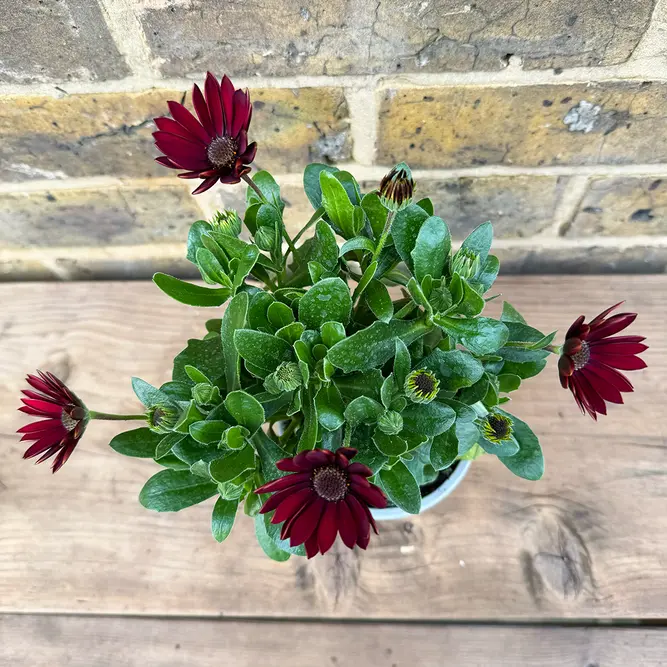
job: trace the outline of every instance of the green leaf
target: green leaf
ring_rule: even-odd
[[[148,480],[142,489],[139,496],[140,503],[146,508],[160,512],[171,511],[177,511],[204,501],[216,494],[217,488],[215,484],[187,471],[165,470],[159,472]]]
[[[269,372],[275,371],[279,364],[284,361],[292,360],[292,348],[287,342],[268,333],[246,329],[237,329],[234,334],[234,344],[241,357],[253,365]]]
[[[499,386],[499,390],[505,393],[509,393],[516,390],[520,387],[521,382],[521,378],[516,375],[507,373],[506,375],[505,373],[498,376]]]
[[[199,248],[196,255],[197,265],[205,281],[211,284],[218,284],[230,288],[232,284],[224,269],[213,253],[206,248]]]
[[[503,305],[501,320],[506,323],[513,322],[511,323],[527,324],[526,320],[521,315],[509,302],[505,301]]]
[[[406,441],[398,435],[388,435],[377,429],[376,429],[373,436],[373,442],[381,453],[389,457],[395,457],[404,454],[408,449]]]
[[[170,454],[174,446],[180,443],[188,435],[171,432],[163,436],[156,448],[154,454],[154,459],[157,461]]]
[[[211,226],[208,222],[200,220],[192,224],[188,233],[187,246],[187,253],[186,258],[195,265],[196,263],[196,253],[199,248],[203,247],[202,236],[211,230]]]
[[[437,436],[433,440],[430,452],[430,459],[433,466],[436,470],[443,470],[451,466],[458,456],[458,440],[456,434],[456,428],[454,424],[448,431]]]
[[[174,428],[174,431],[181,433],[189,433],[189,426],[193,423],[204,419],[204,415],[198,408],[194,401],[191,401],[181,415],[180,419]]]
[[[375,243],[367,237],[363,236],[357,236],[345,242],[341,248],[339,254],[342,258],[346,253],[361,250],[372,253],[375,251]]]
[[[232,500],[227,500],[221,497],[216,502],[213,511],[211,528],[214,539],[218,542],[223,542],[229,535],[233,527],[239,503],[238,499]]]
[[[435,401],[427,404],[410,404],[402,413],[405,431],[430,437],[436,436],[447,431],[454,422],[456,418],[456,414],[454,410],[447,405]]]
[[[434,215],[434,209],[433,204],[430,198],[423,198],[416,202],[417,207],[418,206],[428,213],[429,217]]]
[[[339,249],[334,233],[329,224],[322,220],[316,224],[315,239],[310,256],[310,261],[317,262],[325,268],[327,272],[337,272],[338,268]]]
[[[188,340],[187,347],[175,357],[172,376],[173,381],[192,384],[185,370],[185,366],[190,365],[200,370],[215,383],[224,376],[225,368],[220,336],[213,336],[204,340],[194,339]]]
[[[351,201],[354,205],[359,205],[361,197],[359,186],[354,176],[349,171],[337,171],[333,172],[336,179],[339,180],[345,189]]]
[[[258,542],[260,546],[266,555],[273,560],[279,562],[286,562],[290,557],[290,553],[283,550],[278,547],[268,534],[265,515],[258,514],[255,518],[255,531]]]
[[[552,343],[558,331],[554,331],[549,334],[545,335],[542,339],[533,343],[528,349],[535,350],[543,349]]]
[[[357,371],[365,371],[381,366],[387,361],[394,356],[396,349],[395,342],[396,338],[401,338],[407,346],[422,336],[428,331],[429,327],[421,320],[411,321],[392,320],[389,324],[377,320],[371,326],[356,333],[333,346],[329,351],[327,357],[332,364],[346,373]]]
[[[321,327],[321,336],[323,344],[329,348],[346,338],[346,334],[344,326],[339,322],[335,322],[325,322]]]
[[[475,410],[469,406],[457,400],[445,399],[445,403],[454,409],[457,415],[455,425],[453,430],[458,444],[458,456],[465,454],[479,439],[479,431],[476,425],[477,414]],[[450,434],[452,430],[450,427]]]
[[[322,279],[306,293],[299,302],[299,319],[308,329],[318,329],[325,323],[329,321],[335,321],[347,324],[350,318],[352,302],[348,286],[340,277]]]
[[[387,288],[380,280],[372,279],[366,288],[364,295],[369,308],[378,319],[383,322],[389,323],[393,316],[394,312],[393,304]]]
[[[312,163],[305,168],[303,180],[305,193],[314,209],[319,209],[322,205],[322,189],[320,185],[320,176],[321,172],[335,173],[339,171],[337,168],[329,165],[317,163]]]
[[[270,303],[267,313],[267,317],[270,323],[275,329],[279,329],[290,324],[295,320],[293,311],[290,307],[283,303],[279,302]]]
[[[155,433],[148,428],[144,427],[124,432],[117,435],[110,441],[110,447],[119,453],[128,456],[143,458],[153,458],[156,453],[156,448],[164,435]]]
[[[246,427],[252,434],[260,428],[264,422],[265,418],[264,409],[257,399],[242,390],[237,390],[228,394],[224,401],[225,407],[238,424]]]
[[[331,173],[327,171],[321,171],[319,177],[322,194],[322,205],[333,225],[340,230],[342,236],[347,239],[354,237],[354,207],[345,189],[338,179]]]
[[[354,399],[349,403],[344,412],[345,420],[353,426],[361,424],[373,424],[385,411],[382,404],[367,396],[361,396]]]
[[[407,512],[411,514],[419,514],[421,506],[421,496],[419,487],[416,480],[410,471],[402,461],[398,461],[392,468],[388,470],[384,468],[380,471],[380,478],[383,486],[388,496],[395,505]]]
[[[482,436],[479,436],[478,443],[487,453],[495,455],[499,457],[508,458],[514,456],[519,450],[519,445],[513,437],[507,440],[502,441],[498,443],[491,442]]]
[[[367,396],[379,400],[381,388],[383,383],[383,377],[380,369],[373,369],[363,373],[353,373],[342,376],[334,377],[333,381],[346,399],[351,400],[360,396]]]
[[[301,410],[303,414],[304,420],[301,429],[301,433],[297,448],[299,452],[315,448],[317,442],[318,430],[318,416],[313,391],[309,390],[303,398],[303,402]]]
[[[202,384],[211,385],[212,383],[210,379],[206,375],[200,371],[195,367],[191,365],[185,365],[184,369],[186,373],[190,380],[196,384]]]
[[[361,202],[361,206],[365,213],[368,219],[375,239],[379,239],[383,231],[386,220],[389,211],[383,206],[375,192],[372,192],[365,195]]]
[[[398,387],[403,387],[410,372],[412,363],[409,351],[405,344],[401,339],[397,339],[395,345],[395,356],[393,370],[394,377]]]
[[[222,435],[229,426],[225,421],[219,420],[203,420],[191,423],[189,426],[189,435],[198,442],[204,444],[217,444],[221,442]]]
[[[504,346],[509,334],[506,325],[499,321],[490,318],[480,317],[473,319],[457,319],[436,315],[435,322],[442,327],[446,333],[456,338],[474,354],[481,356],[495,352]]]
[[[244,292],[241,292],[232,298],[223,316],[221,327],[221,336],[223,343],[223,350],[225,365],[225,369],[226,385],[228,390],[232,390],[240,388],[240,358],[238,353],[234,344],[234,334],[236,330],[244,328],[245,326],[249,301],[248,294]]]
[[[220,457],[210,462],[209,467],[209,472],[212,478],[219,483],[224,483],[229,482],[237,477],[247,470],[252,470],[255,466],[255,453],[253,447],[248,445],[239,450],[228,450]]]
[[[434,372],[441,383],[441,390],[453,391],[474,385],[482,376],[484,372],[484,366],[469,353],[461,350],[444,351],[437,348],[419,363],[419,368],[425,368]]]
[[[498,408],[498,412],[513,420],[513,434],[519,446],[519,452],[510,457],[499,457],[500,461],[512,472],[518,476],[528,480],[535,481],[541,479],[544,473],[544,460],[541,448],[537,437],[526,423],[514,416]]]
[[[316,396],[316,408],[319,422],[322,427],[329,431],[334,431],[341,427],[345,421],[344,414],[344,404],[340,392],[334,383],[321,387]]]
[[[305,330],[305,328],[303,324],[299,322],[294,322],[288,325],[287,325],[276,331],[275,336],[283,340],[292,345],[301,337]]]
[[[289,455],[261,429],[252,438],[252,442],[257,452],[260,462],[262,475],[265,481],[272,481],[284,475],[285,474],[276,468],[276,463],[280,460],[287,457]]]
[[[280,196],[280,188],[273,177],[268,171],[260,170],[253,175],[252,179],[258,187],[268,202],[274,205],[282,212],[285,205]],[[263,203],[257,194],[252,188],[248,187],[246,198],[247,202],[251,205]]]
[[[455,274],[450,284],[450,290],[452,295],[453,301],[456,305],[452,310],[456,313],[468,317],[474,317],[483,311],[485,304],[484,300],[473,288],[466,280]]]
[[[451,237],[448,227],[440,217],[432,216],[424,221],[419,230],[414,247],[411,253],[414,269],[414,276],[420,284],[426,275],[430,275],[433,279],[438,279],[442,276],[446,261],[448,260],[451,249]]]
[[[463,242],[461,247],[470,251],[478,255],[480,259],[480,263],[483,267],[485,263],[491,247],[493,239],[493,225],[489,222],[485,222],[473,230],[470,234]]]
[[[158,389],[138,377],[133,377],[131,380],[133,391],[134,389],[135,394],[144,406],[151,407],[162,403],[171,404],[172,402],[168,396]]]
[[[500,263],[497,257],[493,255],[489,255],[483,265],[479,275],[475,278],[475,282],[482,286],[481,294],[482,294],[489,290],[497,277],[500,267]]]
[[[269,331],[271,328],[267,315],[268,307],[275,302],[275,298],[267,292],[261,291],[250,297],[247,316],[248,327],[259,331]]]
[[[413,266],[411,253],[415,246],[420,229],[423,223],[430,217],[426,211],[413,203],[408,206],[397,212],[391,226],[391,235],[393,239],[396,250],[402,259],[412,269]]]
[[[467,405],[472,405],[482,400],[486,396],[488,389],[489,381],[486,375],[483,375],[478,382],[468,388],[464,388],[458,392],[456,399]]]
[[[185,304],[200,307],[212,307],[219,306],[226,302],[231,295],[231,290],[228,288],[217,288],[211,289],[191,284],[163,273],[154,273],[153,280],[162,291],[175,300]]]
[[[169,381],[160,386],[160,391],[174,401],[184,401],[186,402],[190,400],[192,396],[192,383]]]
[[[389,409],[392,403],[394,396],[398,391],[393,374],[386,377],[382,385],[381,392],[381,400],[385,408]]]
[[[376,274],[378,265],[377,261],[373,261],[364,271],[354,291],[353,300],[359,297],[363,294],[366,289],[368,285]]]

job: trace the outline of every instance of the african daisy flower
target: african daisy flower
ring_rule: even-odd
[[[35,391],[29,390],[21,390],[27,398],[21,399],[24,405],[19,410],[27,414],[46,418],[21,427],[17,432],[23,434],[21,441],[30,440],[35,441],[25,452],[23,458],[27,459],[40,455],[38,464],[55,455],[52,469],[54,473],[62,467],[76,447],[85,430],[89,417],[88,411],[82,401],[54,375],[48,372],[37,371],[39,376],[27,375],[27,381]]]
[[[155,158],[157,162],[169,168],[186,170],[178,176],[184,178],[202,178],[202,182],[192,193],[199,194],[211,188],[217,181],[228,184],[238,183],[250,170],[249,166],[254,160],[257,146],[255,142],[248,144],[247,134],[252,114],[252,106],[248,92],[235,88],[227,75],[220,82],[209,72],[206,78],[203,95],[196,83],[193,88],[192,99],[197,118],[180,103],[173,101],[167,102],[172,118],[162,117],[153,120],[159,130],[153,133],[156,146],[165,155]]]
[[[606,402],[623,404],[622,392],[633,392],[633,387],[630,382],[619,370],[638,370],[646,367],[646,363],[636,355],[648,349],[642,336],[613,336],[627,327],[637,318],[637,313],[621,313],[608,317],[611,312],[624,302],[620,302],[604,311],[586,325],[583,314],[574,322],[567,333],[558,365],[561,383],[564,388],[569,388],[582,411],[597,421],[597,414],[607,415]]]
[[[351,549],[356,544],[364,550],[369,544],[371,526],[377,535],[377,529],[369,507],[384,508],[388,501],[379,487],[369,482],[367,478],[372,476],[372,470],[360,463],[349,463],[358,450],[341,446],[336,452],[320,449],[301,452],[294,457],[280,460],[276,465],[279,470],[293,473],[270,482],[255,490],[257,494],[268,493],[274,494],[264,504],[259,512],[264,513],[276,510],[270,522],[276,524],[284,522],[281,531],[281,539],[290,539],[291,546],[304,544],[308,558],[329,551],[339,532],[344,544]]]

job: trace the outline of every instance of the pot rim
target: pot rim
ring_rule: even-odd
[[[463,479],[467,473],[472,461],[468,460],[459,460],[453,473],[443,484],[427,495],[422,498],[420,514],[436,505],[453,492]],[[371,508],[372,517],[378,521],[404,519],[416,516],[406,512],[398,507],[389,507],[385,508]]]

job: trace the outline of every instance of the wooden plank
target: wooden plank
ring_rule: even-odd
[[[327,666],[426,667],[554,667],[657,667],[664,665],[667,654],[667,632],[659,629],[633,628],[593,628],[432,625],[389,623],[327,623],[226,621],[108,617],[68,617],[48,616],[0,616],[0,663],[15,667],[50,667],[67,664],[73,667],[192,667],[253,667],[260,665],[299,667]]]
[[[93,423],[72,459],[57,475],[20,459],[23,448],[14,434],[23,417],[14,411],[25,372],[40,367],[54,370],[67,379],[93,409],[136,410],[128,378],[134,374],[156,384],[168,378],[168,361],[190,335],[201,335],[209,311],[190,309],[170,301],[150,284],[130,283],[4,285],[0,290],[0,400],[4,407],[0,443],[0,610],[152,614],[450,619],[621,618],[667,616],[667,452],[663,402],[667,387],[667,346],[664,335],[667,277],[606,277],[517,278],[499,281],[499,288],[538,328],[564,330],[581,311],[592,316],[616,298],[627,298],[628,307],[642,314],[633,330],[649,337],[648,370],[633,375],[637,392],[597,424],[579,414],[570,397],[559,385],[553,359],[550,371],[529,382],[511,409],[531,424],[541,438],[547,459],[546,477],[538,484],[517,479],[491,457],[478,461],[457,491],[436,509],[412,520],[386,523],[366,554],[337,549],[325,558],[275,564],[264,557],[255,541],[252,523],[241,515],[228,542],[218,546],[208,534],[210,502],[174,515],[147,512],[135,500],[142,484],[156,469],[152,462],[120,457],[106,446],[118,425]]]

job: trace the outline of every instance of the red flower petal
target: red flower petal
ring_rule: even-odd
[[[231,81],[226,74],[221,81],[221,93],[222,103],[225,119],[225,131],[230,134],[231,128],[233,117],[233,107],[234,87]]]
[[[178,136],[190,141],[202,143],[202,145],[208,145],[201,142],[198,136],[192,134],[186,129],[174,120],[166,117],[159,117],[154,119],[154,122],[159,130]]]
[[[582,347],[582,343],[581,339],[574,337],[566,340],[563,346],[563,354],[571,356],[579,352]]]
[[[309,482],[303,482],[276,492],[268,499],[260,509],[260,513],[264,514],[274,510],[289,496],[305,488],[309,488]]]
[[[28,459],[43,453],[44,451],[57,445],[61,442],[61,438],[44,437],[34,443],[24,452],[23,457],[24,459]]]
[[[624,303],[624,301],[621,301],[605,310],[593,319],[588,325],[592,328],[598,326],[610,313]]]
[[[306,451],[299,452],[293,459],[294,466],[298,466],[301,470],[311,470],[320,464],[313,464],[309,457],[307,456],[310,452],[310,450]]]
[[[577,318],[577,319],[569,328],[566,334],[566,339],[574,337],[578,337],[582,329],[582,324],[587,330],[587,325],[583,325],[586,316],[582,315]]]
[[[294,464],[292,458],[286,458],[280,460],[276,462],[276,468],[281,471],[288,472],[300,472],[304,470],[304,469]]]
[[[372,476],[373,474],[372,470],[365,465],[357,462],[351,463],[347,469],[348,474],[353,475],[351,474],[359,475],[366,478]]]
[[[262,486],[256,489],[255,493],[260,494],[267,493],[271,493],[283,490],[306,481],[310,481],[310,472],[298,473],[300,474],[287,475],[266,483]]]
[[[220,91],[220,86],[216,78],[208,71],[205,82],[205,97],[211,120],[214,131],[217,136],[222,136],[223,132],[223,115]]]
[[[558,359],[558,368],[560,375],[566,377],[571,375],[574,371],[574,362],[569,356],[563,355]]]
[[[24,434],[61,429],[66,431],[61,420],[59,419],[47,419],[28,424],[18,429],[16,433],[26,433]]]
[[[278,506],[270,523],[277,524],[286,520],[290,517],[297,514],[300,509],[318,496],[309,488],[305,488],[290,495]]]
[[[608,319],[602,324],[591,329],[586,339],[589,343],[613,335],[628,327],[637,317],[637,313],[620,313]]]
[[[52,402],[48,401],[33,399],[21,399],[22,403],[28,408],[33,411],[28,414],[34,414],[54,417],[61,417],[63,411],[63,407]],[[20,408],[22,411],[27,412],[27,410]]]
[[[181,169],[183,168],[173,162],[166,156],[160,156],[155,158],[155,161],[164,166],[168,168],[177,169]]]
[[[602,357],[608,354],[613,355],[630,355],[639,354],[648,349],[647,345],[640,343],[611,342],[615,339],[605,339],[595,342],[590,345],[590,350],[591,356],[598,356]]]
[[[632,383],[622,374],[599,360],[592,359],[587,363],[587,368],[589,368],[621,392],[630,392],[634,391]]]
[[[318,544],[317,531],[314,531],[312,535],[305,542],[306,557],[309,559],[313,558],[318,552]]]
[[[215,185],[218,180],[218,176],[214,176],[206,179],[192,192],[193,195],[200,194],[206,191]]]
[[[600,376],[596,375],[592,369],[587,367],[580,371],[586,378],[594,389],[604,401],[606,401],[618,404],[623,404],[623,399],[621,393],[612,385],[604,381]]]
[[[338,515],[337,519],[339,532],[344,543],[348,548],[353,548],[356,542],[358,530],[352,512],[346,502],[341,501],[337,503]]]
[[[324,499],[317,497],[316,500],[308,505],[299,515],[292,525],[290,532],[290,545],[293,547],[303,543],[315,532],[326,503]]]
[[[304,456],[307,462],[313,467],[319,467],[332,464],[334,461],[334,455],[332,451],[317,449],[304,452]]]
[[[233,99],[233,118],[231,126],[230,134],[235,137],[237,136],[241,129],[247,129],[248,125],[250,105],[248,95],[243,90],[239,89],[235,91]]]
[[[370,540],[370,523],[362,505],[356,497],[352,494],[348,494],[345,499],[345,501],[353,514],[357,527],[357,543],[362,549],[366,549]]]
[[[319,552],[323,554],[329,550],[335,541],[338,530],[337,525],[337,503],[327,503],[318,528],[318,544]]]
[[[215,133],[209,112],[203,95],[197,84],[193,85],[192,98],[192,102],[200,122],[204,129],[210,137],[214,137]]]
[[[647,364],[644,360],[638,357],[630,355],[617,355],[605,354],[595,358],[598,360],[613,368],[624,370],[638,370],[646,368]]]
[[[351,491],[362,501],[373,507],[382,508],[386,507],[387,501],[385,496],[378,486],[372,484],[367,488],[358,484],[357,481],[357,476],[351,479],[350,487]]]
[[[589,408],[596,413],[607,415],[606,405],[600,396],[583,374],[579,373],[575,373],[574,377],[584,406]]]
[[[66,462],[69,458],[76,447],[77,441],[73,440],[75,441],[70,441],[62,448],[60,452],[56,457],[52,466],[52,472],[54,473],[58,471]]]
[[[177,122],[203,143],[208,146],[212,138],[206,131],[199,121],[195,118],[187,108],[177,102],[171,101],[167,103],[171,114],[175,121]]]

